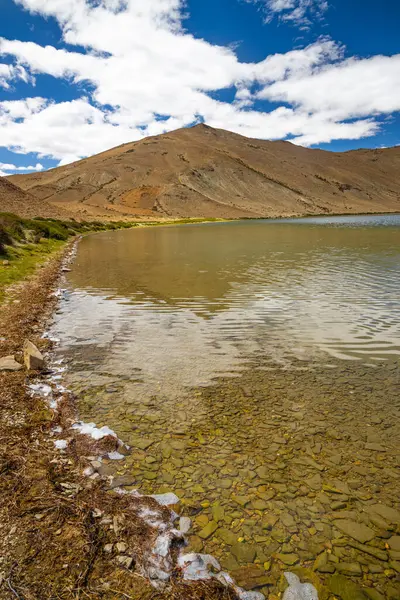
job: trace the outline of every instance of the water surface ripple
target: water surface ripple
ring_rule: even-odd
[[[356,573],[363,585],[375,588],[380,597],[394,600],[400,597],[400,584],[390,562],[364,554],[352,544],[331,542],[344,533],[341,524],[369,528],[382,558],[388,553],[386,541],[393,533],[376,530],[379,519],[368,512],[379,503],[400,516],[400,376],[400,216],[376,216],[221,223],[147,228],[101,233],[83,238],[67,281],[68,290],[55,317],[52,334],[61,339],[56,352],[67,364],[66,383],[77,395],[81,419],[112,427],[132,448],[132,453],[114,468],[145,493],[175,491],[182,500],[185,514],[193,518],[190,549],[214,553],[245,587],[279,595],[276,585],[282,570],[299,563],[314,581],[313,561],[318,557],[319,575],[327,585],[334,570],[347,576]]]

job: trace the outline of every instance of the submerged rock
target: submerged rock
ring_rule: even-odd
[[[274,584],[272,576],[266,574],[265,570],[260,565],[247,565],[238,568],[232,571],[231,575],[236,582],[238,586],[247,590],[251,590]]]
[[[0,359],[0,371],[18,371],[22,369],[23,367],[21,364],[16,361],[13,355],[9,355],[11,356],[6,356]]]
[[[333,523],[337,529],[349,536],[362,543],[365,543],[371,540],[375,537],[375,533],[372,529],[367,526],[348,519],[342,519],[333,521]]]
[[[231,552],[239,562],[244,563],[252,563],[256,556],[256,549],[253,545],[246,543],[242,543],[238,542],[231,547]]]
[[[366,512],[378,515],[390,523],[400,524],[400,512],[392,507],[387,506],[383,504],[375,504],[365,508]]]
[[[329,588],[332,593],[338,596],[343,600],[367,600],[367,596],[362,589],[362,588],[346,577],[340,574],[336,574],[331,577],[329,584]],[[289,600],[285,598],[284,598],[284,600]]]
[[[283,598],[283,600],[318,600],[318,593],[315,587],[310,583],[301,583],[299,577],[293,573],[285,572],[284,574],[289,586],[285,591]]]
[[[45,362],[43,356],[37,347],[33,343],[28,340],[25,340],[24,347],[24,361],[25,365],[28,370],[41,370],[45,367]]]

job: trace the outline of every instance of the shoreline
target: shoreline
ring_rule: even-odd
[[[54,372],[50,375],[50,381],[46,378],[44,385],[51,384],[52,390],[50,394],[56,397],[59,402],[60,411],[54,420],[53,408],[49,412],[48,397],[44,399],[42,394],[33,397],[27,394],[23,373],[12,374],[19,383],[14,389],[15,394],[18,387],[24,387],[24,399],[19,409],[20,413],[26,412],[24,407],[31,406],[32,410],[30,430],[35,444],[39,446],[51,467],[39,477],[32,477],[24,466],[26,480],[23,489],[28,489],[38,481],[45,481],[47,487],[47,473],[57,471],[56,476],[52,475],[57,493],[49,494],[55,503],[63,509],[72,501],[77,507],[74,524],[80,531],[80,537],[86,542],[92,539],[92,527],[96,528],[96,536],[102,539],[102,548],[98,547],[94,559],[92,555],[87,559],[97,563],[96,569],[91,567],[86,583],[94,577],[101,579],[103,571],[108,574],[112,568],[116,567],[118,574],[111,589],[99,588],[95,590],[84,588],[87,596],[93,598],[101,597],[106,598],[153,598],[162,599],[173,598],[178,600],[190,598],[206,598],[212,600],[222,598],[237,598],[233,591],[229,592],[215,580],[190,585],[190,593],[187,583],[182,581],[182,572],[177,564],[178,554],[172,557],[175,562],[171,570],[176,578],[173,582],[173,592],[170,587],[165,594],[144,583],[143,576],[149,565],[139,559],[135,563],[135,571],[132,571],[133,565],[128,566],[131,552],[138,558],[141,553],[129,537],[132,533],[123,529],[123,524],[116,523],[118,531],[122,527],[124,536],[121,541],[108,531],[108,527],[114,527],[114,516],[118,518],[122,506],[123,513],[130,515],[129,521],[136,521],[133,536],[137,535],[137,512],[143,510],[159,511],[158,521],[162,521],[172,531],[169,508],[162,508],[148,497],[120,495],[107,488],[107,478],[100,482],[98,477],[91,479],[94,474],[91,462],[96,462],[99,455],[125,451],[118,439],[109,436],[95,442],[74,432],[68,433],[68,448],[64,454],[63,448],[54,450],[54,438],[60,434],[59,427],[63,429],[62,438],[66,437],[64,431],[70,432],[72,425],[77,424],[78,417],[71,395],[57,385],[60,372]],[[46,350],[51,350],[51,342],[42,337],[45,326],[52,314],[57,302],[57,297],[51,295],[54,291],[60,279],[62,268],[66,267],[63,256],[70,253],[79,240],[71,240],[58,257],[53,257],[50,262],[37,276],[36,288],[40,294],[41,302],[39,311],[43,310],[42,318],[37,310],[38,304],[24,303],[24,295],[35,290],[35,280],[22,283],[14,299],[19,300],[14,306],[10,305],[14,311],[11,319],[14,323],[13,338],[15,342],[11,350],[20,349],[23,342],[23,335],[35,336],[32,340]],[[22,515],[27,521],[28,527],[39,530],[42,537],[47,536],[49,522],[45,521],[50,518],[52,511],[48,505],[44,507],[40,505],[29,508],[30,512]],[[7,563],[8,573],[0,562],[0,580],[5,586],[9,583],[17,589],[19,582],[21,561],[14,560],[13,564]],[[147,552],[151,554],[157,539],[154,530],[141,533],[140,544],[141,548],[146,547],[150,537],[152,542],[147,547]],[[46,598],[51,596],[29,595],[32,590],[23,588],[26,580],[22,579],[20,591],[27,598]],[[32,444],[26,445],[26,438],[23,446],[28,453],[32,452],[42,460],[43,454],[38,452]],[[59,552],[58,544],[63,541],[63,532],[59,533],[61,528],[53,531],[57,542],[55,546]],[[27,314],[35,319],[27,324],[25,329],[18,325],[20,319],[27,319]],[[175,533],[171,533],[173,545],[179,545],[181,537]],[[64,566],[60,571],[61,577],[56,581],[58,586],[65,576]],[[123,589],[119,586],[122,571],[126,579]],[[70,587],[61,597],[73,597]],[[81,495],[86,512],[82,522]],[[27,381],[36,381],[33,374],[28,376]],[[6,353],[2,351],[6,347],[0,342],[1,356]],[[1,440],[5,439],[8,431],[2,431]],[[59,587],[54,587],[51,594],[59,593]],[[18,415],[18,407],[12,407],[12,412]],[[133,580],[135,586],[141,586],[139,590],[131,588]],[[122,544],[123,553],[119,553],[118,544]],[[0,384],[3,384],[3,374],[0,373]],[[173,505],[173,510],[179,511],[179,506]],[[110,553],[103,549],[111,545]],[[6,522],[6,518],[1,513],[2,522]],[[87,526],[88,511],[91,522]],[[77,485],[79,489],[64,486]],[[116,515],[108,516],[113,511],[117,511]],[[33,473],[37,466],[33,461]],[[5,391],[13,389],[6,385]],[[250,599],[256,596],[241,596]],[[145,529],[150,525],[144,521]],[[0,451],[0,461],[4,455]],[[4,423],[3,413],[0,421]],[[2,498],[7,496],[3,490]],[[67,552],[68,561],[71,553]],[[1,405],[5,404],[3,396]],[[2,388],[0,394],[5,393]],[[29,563],[30,558],[24,561]],[[124,547],[128,545],[129,551]]]
[[[72,426],[78,419],[72,395],[56,383],[58,372],[38,373],[21,371],[0,373],[0,469],[2,476],[0,483],[0,516],[2,535],[0,541],[0,597],[45,598],[78,598],[81,589],[88,598],[186,599],[215,600],[259,599],[260,595],[235,589],[228,576],[220,572],[221,580],[207,574],[211,564],[200,565],[186,559],[181,551],[184,546],[184,533],[175,528],[172,519],[180,509],[173,494],[166,498],[125,494],[114,485],[107,485],[107,477],[99,477],[91,465],[100,456],[127,451],[126,447],[110,432],[92,439]],[[78,240],[73,240],[30,279],[13,290],[13,300],[0,315],[1,336],[0,355],[13,354],[21,362],[23,340],[29,338],[45,353],[51,351],[52,343],[42,335],[57,304],[56,290],[67,256],[71,257]],[[68,435],[67,445],[54,443],[61,431]],[[202,578],[191,581],[190,568],[200,570]],[[51,387],[48,376],[54,380]]]

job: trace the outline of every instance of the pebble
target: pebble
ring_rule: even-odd
[[[237,541],[237,535],[236,535],[231,531],[225,528],[221,528],[217,530],[216,536],[220,539],[221,539],[224,544],[231,545],[229,546],[234,545]]]
[[[122,554],[126,552],[127,548],[128,548],[126,543],[122,542],[118,542],[116,545],[118,552]]]
[[[236,559],[237,559],[239,563],[252,563],[256,556],[256,549],[253,545],[246,543],[240,543],[238,542],[231,546],[231,552]]]
[[[357,576],[361,576],[362,574],[362,570],[360,564],[356,563],[339,563],[337,564],[336,565],[336,570],[340,572],[348,575]]]
[[[184,534],[188,533],[191,527],[191,519],[187,517],[180,517],[179,522],[179,530]]]
[[[214,521],[209,521],[205,527],[198,533],[198,536],[203,539],[207,539],[218,529],[218,525],[219,524]]]
[[[299,557],[298,555],[294,553],[286,554],[280,553],[276,553],[275,557],[286,565],[290,566],[295,565],[298,561],[299,563]]]

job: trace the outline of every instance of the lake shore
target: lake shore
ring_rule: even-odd
[[[94,442],[70,427],[79,420],[73,397],[59,388],[58,372],[42,377],[21,372],[1,375],[1,464],[3,473],[2,498],[15,497],[15,504],[0,507],[2,522],[11,524],[3,537],[1,555],[9,553],[9,559],[0,566],[4,589],[12,587],[26,598],[51,597],[56,593],[68,599],[83,589],[89,598],[175,598],[236,598],[235,594],[215,581],[188,586],[178,568],[167,592],[157,591],[142,577],[149,567],[145,555],[150,556],[159,532],[137,516],[139,511],[154,510],[166,527],[170,527],[170,510],[159,506],[154,499],[116,494],[112,489],[115,477],[123,489],[136,479],[128,470],[133,466],[127,456],[128,469],[108,457],[101,461],[96,458],[112,453],[125,454],[124,445],[111,435]],[[360,473],[349,477],[351,457],[357,455],[360,438],[351,439],[351,422],[340,425],[341,408],[335,428],[327,436],[321,421],[308,437],[305,462],[297,464],[298,482],[287,481],[284,463],[292,464],[292,457],[299,453],[302,423],[294,434],[288,426],[289,420],[314,420],[298,406],[294,418],[291,411],[292,403],[280,403],[281,388],[277,379],[276,421],[270,424],[276,438],[274,444],[280,457],[275,480],[271,481],[275,497],[264,498],[264,508],[252,507],[252,498],[245,498],[247,491],[237,490],[238,510],[248,520],[268,515],[265,537],[271,544],[272,572],[258,557],[252,568],[230,563],[245,583],[261,588],[254,575],[264,569],[264,589],[274,589],[269,598],[279,598],[285,586],[279,577],[287,567],[319,586],[320,600],[332,597],[324,584],[335,573],[350,583],[346,598],[397,599],[398,578],[396,549],[386,548],[387,541],[398,534],[400,527],[372,511],[372,523],[364,514],[364,508],[385,500],[385,492],[373,489],[357,493],[356,477],[360,478],[368,453],[384,487],[388,486],[398,464],[385,444],[370,450],[362,445]],[[29,338],[45,351],[51,350],[51,342],[42,336],[49,318],[56,306],[57,297],[53,295],[59,285],[61,270],[66,267],[65,258],[74,248],[71,243],[29,281],[18,288],[1,316],[1,356],[12,353],[20,361],[23,340]],[[207,501],[193,524],[190,542],[193,551],[214,551],[213,541],[203,532],[207,527],[226,533],[226,526]],[[335,534],[336,543],[326,546],[325,529],[337,530],[336,520],[345,519],[376,529],[378,521],[382,532],[368,545]],[[363,414],[360,427],[370,427],[366,444],[378,445],[383,428],[389,427],[389,422],[369,422],[367,414]],[[51,386],[51,399],[58,401],[57,413],[42,393],[32,395],[27,384]],[[319,528],[304,513],[311,505],[324,515],[318,517]],[[336,445],[345,449],[346,460],[332,459]],[[308,547],[299,536],[303,529],[312,530]],[[360,576],[371,588],[351,587],[352,578],[357,582]],[[252,395],[244,391],[245,404],[255,402]],[[66,448],[55,449],[56,440],[68,442]],[[375,476],[366,473],[365,486],[370,486]],[[387,514],[397,515],[390,499]],[[343,563],[349,571],[339,572],[336,563]],[[197,496],[188,506],[202,505]],[[241,525],[234,532],[237,538],[242,536]],[[184,489],[177,494],[190,496],[190,490]],[[269,540],[272,529],[280,538]],[[245,382],[243,388],[254,386],[254,381]],[[381,595],[376,587],[387,590],[387,595]],[[384,464],[389,454],[393,465]],[[258,489],[270,497],[268,489]],[[43,597],[43,581],[48,586]],[[318,448],[322,437],[326,445]],[[241,542],[242,551],[250,548]],[[292,566],[284,560],[294,560]],[[267,439],[272,432],[265,430]],[[315,412],[315,404],[309,410]]]
[[[1,499],[0,578],[2,598],[23,597],[27,599],[50,598],[84,598],[187,599],[237,599],[236,593],[215,579],[189,583],[183,580],[184,568],[177,568],[178,550],[183,542],[182,534],[173,528],[170,509],[153,498],[119,494],[107,485],[107,480],[96,476],[91,463],[99,456],[112,452],[124,452],[123,446],[110,434],[96,441],[71,428],[77,417],[72,397],[56,385],[48,386],[48,374],[22,370],[0,373],[0,441]],[[70,242],[65,249],[54,256],[30,279],[13,290],[0,309],[0,356],[12,355],[22,364],[22,347],[25,339],[30,339],[45,353],[51,349],[51,342],[42,336],[57,301],[56,292],[66,257],[73,251],[74,242]],[[54,438],[63,429],[68,436],[66,448],[56,447]],[[162,590],[163,570],[170,579],[167,590]],[[163,546],[160,552],[154,552],[162,534]],[[150,585],[149,574],[157,585]]]

